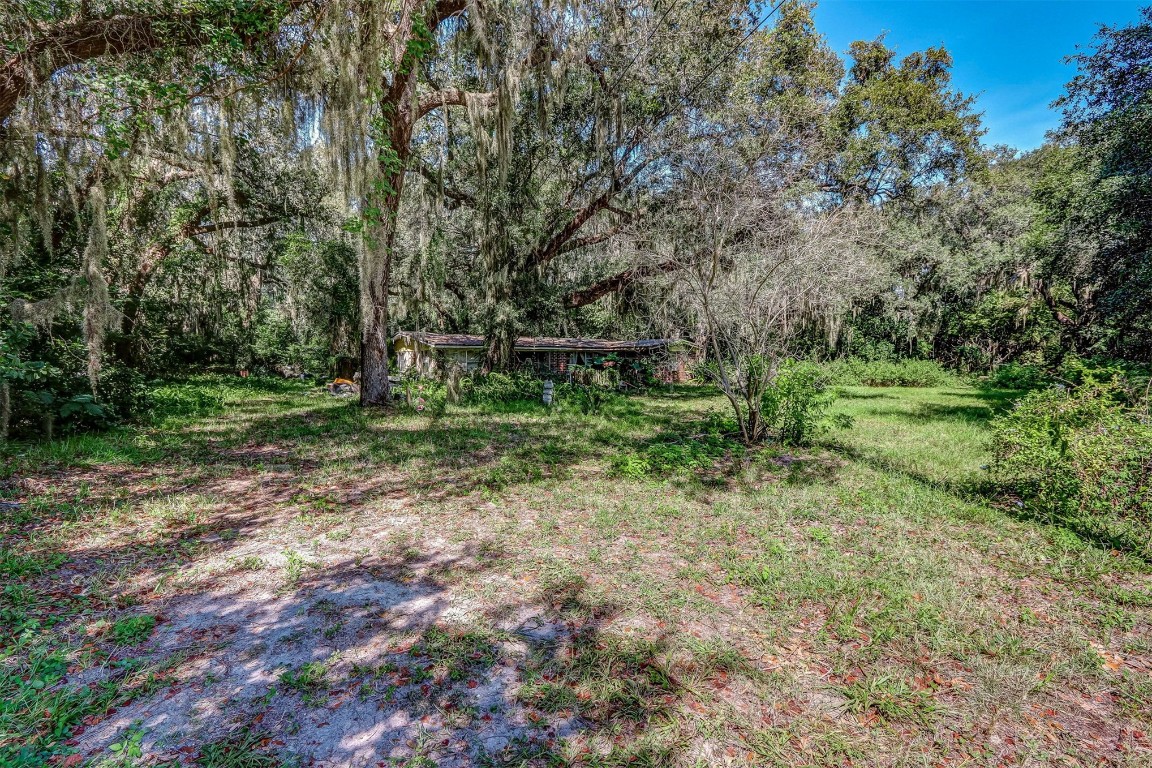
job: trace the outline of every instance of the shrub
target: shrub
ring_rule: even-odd
[[[1014,409],[993,424],[994,463],[991,468],[995,479],[1020,495],[1022,504],[1039,518],[1152,560],[1152,542],[1148,533],[1152,526],[1152,431],[1147,402],[1139,403],[1135,392],[1118,381],[1082,385],[1072,390],[1060,388],[1031,392]]]
[[[791,361],[782,366],[775,380],[762,399],[762,412],[766,423],[777,431],[779,442],[786,445],[804,445],[829,428],[828,412],[837,395],[829,386],[829,378],[823,367],[812,363]]]
[[[110,420],[122,421],[137,420],[147,416],[153,405],[145,376],[138,371],[119,364],[107,364],[101,371],[98,378],[97,394],[99,403],[104,407]]]
[[[460,389],[460,400],[463,404],[476,406],[497,407],[513,405],[529,405],[543,408],[544,381],[528,372],[494,373],[485,375],[476,375],[462,379]],[[612,388],[596,383],[584,383],[578,375],[572,383],[554,380],[553,403],[556,408],[575,410],[585,415],[600,413],[606,407],[620,402],[621,396]],[[619,377],[614,374],[611,381],[618,381]]]
[[[540,402],[542,397],[543,383],[539,378],[524,372],[501,373],[495,372],[485,375],[476,374],[461,381],[461,402],[470,405],[494,406],[524,401]]]
[[[1062,382],[1073,385],[1090,384],[1126,381],[1134,386],[1147,386],[1149,373],[1148,367],[1128,362],[1105,358],[1081,358],[1075,355],[1067,355],[1056,370],[1055,375]]]
[[[415,413],[436,418],[443,416],[447,409],[448,397],[448,391],[447,386],[432,379],[424,378],[405,378],[395,394],[402,406]]]
[[[557,384],[554,391],[554,401],[560,408],[572,408],[585,415],[600,413],[606,405],[618,401],[619,395],[614,391],[597,384],[585,384],[574,382]]]
[[[1009,389],[1028,390],[1041,388],[1051,384],[1051,376],[1040,366],[1010,362],[997,367],[983,382],[984,386],[1003,389]]]
[[[1078,386],[1086,384],[1125,382],[1136,388],[1147,386],[1150,372],[1147,367],[1128,362],[1105,358],[1082,358],[1070,353],[1056,368],[1047,368],[1036,365],[1013,362],[1004,364],[996,368],[984,381],[985,386],[1001,388],[1029,390],[1043,388],[1058,382],[1064,385]]]
[[[914,359],[869,361],[857,359],[838,359],[827,364],[825,368],[831,382],[839,385],[872,386],[933,387],[955,385],[959,378],[935,361]]]

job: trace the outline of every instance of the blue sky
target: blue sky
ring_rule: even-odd
[[[1063,85],[1075,75],[1075,66],[1062,64],[1062,58],[1091,43],[1099,24],[1126,25],[1137,20],[1142,3],[1124,0],[1086,2],[1082,0],[820,0],[814,14],[818,31],[825,35],[833,48],[843,54],[854,39],[870,39],[887,31],[886,41],[902,55],[942,43],[954,57],[953,82],[960,91],[978,96],[977,109],[984,112],[987,145],[1006,144],[1022,149],[1033,149],[1043,142],[1045,132],[1059,125],[1059,114],[1048,105],[1063,93]]]

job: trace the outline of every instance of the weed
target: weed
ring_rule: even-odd
[[[203,745],[194,763],[201,768],[278,768],[285,763],[267,751],[267,743],[273,738],[267,734],[246,728],[223,739]]]
[[[135,764],[138,759],[143,757],[143,749],[142,745],[144,733],[138,722],[131,725],[121,736],[119,740],[109,745],[108,749],[112,755],[96,763],[96,768],[126,768]]]
[[[266,565],[265,561],[260,557],[255,555],[250,555],[233,560],[234,566],[237,570],[252,572],[262,570]]]
[[[302,692],[313,691],[327,685],[327,676],[329,665],[323,662],[309,662],[284,672],[280,676],[280,681],[289,688]]]
[[[156,625],[157,617],[150,615],[138,615],[117,620],[112,627],[112,638],[120,646],[135,645],[145,641],[150,637]]]
[[[3,546],[0,550],[0,578],[16,580],[21,580],[41,575],[58,567],[68,560],[67,556],[61,553],[42,554],[21,552]]]
[[[840,689],[847,702],[849,712],[862,715],[872,713],[885,721],[908,721],[926,723],[935,712],[936,707],[929,692],[915,689],[906,679],[890,675],[863,676]]]
[[[294,550],[288,550],[284,552],[285,559],[284,574],[284,582],[285,588],[293,588],[297,586],[302,577],[305,567],[317,568],[319,567],[317,563],[307,560],[298,552]]]
[[[426,659],[434,667],[445,671],[450,679],[457,681],[463,680],[475,670],[490,667],[497,660],[497,650],[492,635],[475,631],[433,626],[426,631],[410,652],[413,657]]]

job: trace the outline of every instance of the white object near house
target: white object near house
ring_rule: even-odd
[[[554,383],[550,378],[544,382],[543,389],[543,403],[546,405],[551,405],[553,401],[554,391]]]

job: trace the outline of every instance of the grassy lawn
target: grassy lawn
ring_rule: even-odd
[[[257,385],[219,391],[223,409],[138,429],[24,447],[6,456],[0,582],[0,766],[87,765],[309,766],[694,765],[1148,765],[1152,759],[1152,572],[1148,565],[1031,520],[990,499],[984,475],[988,421],[1013,395],[967,389],[850,389],[837,406],[855,420],[801,453],[731,451],[713,437],[722,400],[692,388],[610,404],[598,414],[451,409],[445,417],[364,413],[349,402],[287,385]]]

